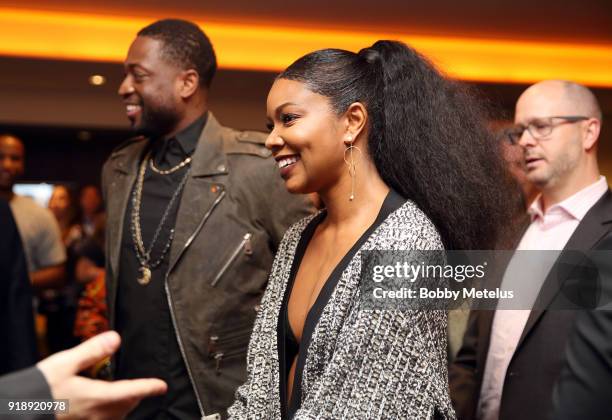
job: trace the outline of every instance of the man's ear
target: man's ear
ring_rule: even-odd
[[[594,118],[590,118],[590,119],[586,121],[585,134],[583,138],[583,146],[586,151],[591,150],[595,146],[600,133],[601,123],[598,119]]]
[[[181,98],[186,99],[192,96],[199,88],[199,75],[196,70],[190,69],[182,72],[179,79],[180,86],[179,87],[179,94]]]
[[[353,102],[347,109],[344,115],[346,122],[346,135],[344,141],[347,145],[352,143],[357,140],[361,133],[364,133],[368,118],[367,108],[360,102]]]

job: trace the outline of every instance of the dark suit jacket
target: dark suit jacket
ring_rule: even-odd
[[[566,360],[553,394],[553,420],[580,420],[584,419],[595,420],[612,419],[612,401],[611,397],[612,383],[612,310],[594,310],[578,314],[575,323],[574,329],[569,338],[566,353]],[[603,303],[612,302],[612,285],[609,276],[605,276],[604,283]],[[596,251],[612,251],[612,235],[608,235],[597,247]]]
[[[0,399],[51,399],[52,397],[49,387],[41,371],[35,367],[22,370],[6,375],[0,377]],[[0,420],[9,419],[32,420],[52,419],[56,417],[48,414],[32,414],[15,416],[13,415],[4,415],[0,414]]]
[[[550,417],[552,408],[552,391],[565,360],[565,346],[574,322],[576,311],[546,310],[532,310],[506,374],[500,408],[500,420],[515,420],[544,419]],[[449,370],[449,379],[453,403],[459,419],[471,419],[475,417],[490,340],[494,311],[473,311],[470,316],[462,347]],[[568,242],[564,250],[592,250],[612,228],[612,194],[609,190],[587,213]],[[559,291],[558,282],[562,285],[567,279],[558,277],[555,265],[544,282],[534,307],[549,308],[558,297]]]
[[[9,205],[6,201],[0,199],[0,336],[3,342],[0,346],[0,375],[30,366],[36,363],[38,359],[34,327],[31,284],[29,279],[24,252],[19,234]]]

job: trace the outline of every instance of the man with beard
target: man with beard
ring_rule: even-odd
[[[13,188],[17,181],[25,173],[25,148],[23,142],[15,136],[3,133],[0,137],[0,199],[8,200],[17,225],[24,249],[30,278],[32,284],[36,290],[61,288],[65,279],[65,268],[66,252],[62,242],[60,229],[52,213],[47,209],[40,206],[30,197],[22,196],[14,193]]]
[[[113,362],[114,378],[160,377],[168,383],[167,395],[144,401],[132,414],[132,418],[220,418],[232,402],[236,387],[244,382],[247,345],[275,251],[287,227],[309,213],[310,207],[304,197],[292,196],[286,191],[269,152],[264,146],[266,135],[255,132],[241,132],[222,127],[208,109],[208,91],[216,69],[215,53],[207,37],[195,24],[180,20],[161,20],[142,29],[130,47],[125,64],[126,76],[119,88],[132,126],[141,137],[131,140],[114,151],[103,168],[103,186],[107,207],[107,279],[110,325],[120,333],[124,344]]]
[[[590,89],[572,82],[551,80],[538,83],[528,88],[517,101],[514,127],[509,136],[523,148],[527,178],[542,192],[529,207],[531,222],[518,243],[517,250],[560,251],[556,261],[545,262],[547,252],[539,254],[539,265],[531,267],[528,277],[518,277],[526,271],[521,269],[518,254],[509,262],[501,287],[505,286],[506,279],[522,280],[534,293],[521,297],[522,309],[504,310],[503,302],[499,303],[496,311],[472,311],[462,346],[449,371],[451,395],[459,419],[520,419],[524,420],[549,418],[553,407],[553,389],[566,359],[565,348],[578,311],[567,310],[568,303],[564,301],[573,287],[586,294],[590,279],[574,270],[582,261],[573,259],[576,250],[584,252],[600,247],[602,241],[612,228],[612,196],[605,178],[600,174],[597,161],[597,149],[602,117],[597,100]]]

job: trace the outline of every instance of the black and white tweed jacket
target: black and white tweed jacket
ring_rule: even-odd
[[[364,310],[358,306],[361,259],[360,254],[365,250],[443,250],[439,235],[433,224],[413,202],[407,201],[384,220],[366,240],[348,264],[324,308],[311,337],[302,374],[301,404],[293,419],[455,419],[449,395],[446,349],[446,331],[447,317],[445,311]],[[303,231],[314,216],[310,216],[292,226],[285,235],[278,250],[250,341],[247,358],[247,382],[237,389],[235,402],[227,412],[233,419],[281,419],[281,407],[277,329],[280,311],[297,246]]]

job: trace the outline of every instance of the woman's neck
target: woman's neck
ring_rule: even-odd
[[[336,225],[370,225],[375,219],[379,212],[383,202],[389,191],[389,187],[384,183],[373,164],[365,164],[360,168],[358,167],[353,188],[350,175],[348,173],[335,184],[329,188],[319,193],[327,211],[327,215],[324,223],[329,226]],[[349,200],[352,194],[354,200]]]

